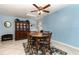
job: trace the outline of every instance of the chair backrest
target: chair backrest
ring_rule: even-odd
[[[48,31],[43,31],[43,33],[42,31],[43,35],[48,35],[47,40],[50,41],[52,36],[52,32]]]
[[[53,32],[47,31],[43,31],[43,34],[47,34],[49,37],[49,39],[51,39],[52,33]]]
[[[49,38],[50,40],[52,36],[52,32],[50,32],[49,34]]]

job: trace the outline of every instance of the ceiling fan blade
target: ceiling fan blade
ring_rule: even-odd
[[[30,11],[33,12],[37,12],[39,10],[32,10],[34,11]]]
[[[45,6],[42,8],[45,9],[51,5],[49,4]]]
[[[40,8],[35,4],[32,5],[34,6],[38,9]]]
[[[42,11],[48,13],[50,12],[46,10],[45,10]]]

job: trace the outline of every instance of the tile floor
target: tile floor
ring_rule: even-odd
[[[27,40],[24,40],[12,41],[13,40],[9,41],[0,42],[0,55],[24,55],[25,54],[24,49],[22,44],[23,42],[27,42]]]

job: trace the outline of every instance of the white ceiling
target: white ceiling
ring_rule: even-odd
[[[32,4],[0,4],[0,15],[4,15],[11,16],[21,17],[25,18],[26,17],[33,16],[37,16],[39,14],[35,12],[33,13],[29,12],[36,9]],[[55,11],[63,7],[64,6],[66,5],[57,4],[55,5],[51,4],[51,7],[50,7],[46,9],[50,11],[50,13]],[[43,13],[42,16],[45,15],[49,15],[47,13]],[[47,4],[41,4],[40,6],[45,6]],[[39,4],[37,5],[39,6]],[[28,16],[28,15],[29,15],[30,16]]]

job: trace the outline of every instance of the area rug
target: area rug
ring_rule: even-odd
[[[67,55],[67,52],[61,50],[53,46],[50,48],[50,52],[52,52],[50,54],[48,53],[44,54],[43,52],[39,51],[36,53],[34,54],[30,52],[32,51],[26,51],[28,50],[27,45],[27,43],[23,43],[24,50],[26,55],[63,55]]]

